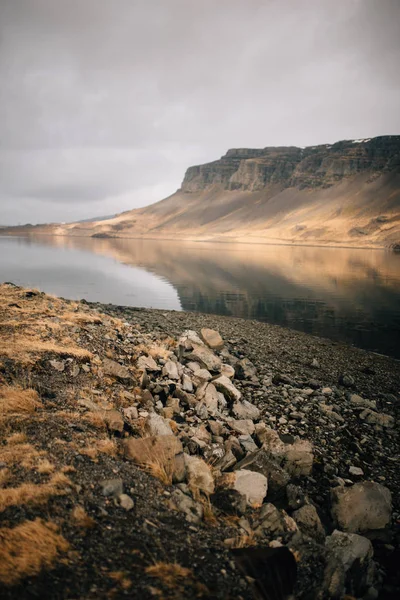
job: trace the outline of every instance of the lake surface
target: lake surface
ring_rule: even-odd
[[[379,250],[186,242],[125,239],[104,239],[53,237],[42,236],[34,238],[0,237],[0,281],[10,281],[67,298],[134,306],[205,312],[260,320],[289,327],[400,358],[400,255]]]

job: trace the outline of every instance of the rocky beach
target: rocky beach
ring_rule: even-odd
[[[236,599],[267,598],[326,599],[392,599],[399,598],[400,485],[398,416],[400,411],[399,360],[261,322],[193,313],[144,309],[66,300],[7,283],[0,286],[0,595],[4,599],[195,598]]]

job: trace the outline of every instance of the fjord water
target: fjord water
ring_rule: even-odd
[[[35,287],[43,291],[68,298],[131,306],[196,311],[242,317],[281,325],[400,358],[400,255],[381,250],[241,244],[229,244],[128,239],[102,239],[42,236],[34,238],[0,237],[0,281],[11,281],[20,285]]]

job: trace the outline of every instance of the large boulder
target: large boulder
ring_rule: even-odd
[[[290,475],[284,470],[274,461],[273,461],[265,450],[262,448],[250,454],[236,465],[235,469],[246,469],[263,474],[268,480],[268,498],[274,500],[284,496],[285,489],[290,480]]]
[[[266,495],[268,486],[268,481],[266,477],[259,473],[243,469],[230,473],[223,474],[218,480],[218,487],[224,489],[233,489],[245,496],[248,505],[254,508],[261,505]]]
[[[265,537],[275,536],[287,533],[293,534],[299,530],[294,520],[290,517],[287,514],[284,510],[280,510],[270,503],[268,503],[263,505],[257,520],[258,524],[255,530],[256,537]]]
[[[214,350],[220,350],[223,348],[224,344],[223,340],[221,336],[218,331],[206,328],[201,328],[200,334],[202,339],[208,347]]]
[[[222,375],[213,381],[213,383],[218,391],[222,393],[226,399],[232,402],[238,402],[241,398],[241,392],[232,384],[231,380],[227,377]]]
[[[215,488],[214,479],[209,465],[201,459],[197,457],[184,454],[185,461],[187,481],[190,488],[194,493],[199,492],[209,495],[213,493]]]
[[[145,427],[150,436],[157,436],[172,435],[173,432],[169,424],[168,420],[164,418],[156,413],[150,413],[146,420]]]
[[[330,536],[326,538],[325,546],[331,556],[337,561],[344,571],[345,587],[347,592],[358,597],[364,594],[373,582],[375,567],[373,560],[373,548],[370,540],[362,536],[352,533],[346,533],[336,530]]]
[[[306,476],[311,474],[313,463],[313,446],[308,440],[295,440],[291,443],[286,443],[282,441],[279,435],[275,430],[269,429],[264,429],[258,433],[258,437],[262,440],[265,451],[283,468],[292,476]]]
[[[316,509],[313,505],[307,504],[296,510],[292,515],[293,519],[295,520],[301,532],[305,535],[312,538],[321,543],[324,541],[325,535],[325,531],[322,524]]]
[[[122,381],[125,381],[131,379],[131,374],[128,368],[110,359],[106,358],[103,361],[103,370],[104,374],[113,377]]]
[[[390,521],[391,517],[392,504],[391,493],[388,488],[374,482],[365,481],[356,484],[350,487],[338,486],[331,491],[331,496],[332,506],[331,510],[333,519],[339,528],[345,531],[354,533],[361,532],[365,532],[369,530],[381,529],[387,526]]]
[[[248,419],[255,420],[259,419],[260,415],[260,410],[255,406],[246,400],[239,402],[235,402],[232,408],[232,411],[236,418],[241,419]]]
[[[190,360],[198,363],[204,368],[210,371],[215,372],[219,372],[221,368],[222,364],[221,359],[214,354],[209,348],[204,345],[192,344],[192,348],[190,352],[186,357]]]
[[[158,372],[162,369],[159,366],[151,356],[150,356],[143,355],[138,358],[137,362],[137,366],[139,370],[147,371],[152,372]]]

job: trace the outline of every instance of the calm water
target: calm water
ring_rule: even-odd
[[[339,249],[308,247],[226,244],[140,240],[44,237],[34,238],[0,237],[0,280],[38,288],[47,292],[69,298],[145,307],[197,311],[250,318],[286,326],[394,356],[400,357],[400,255],[377,250]]]

